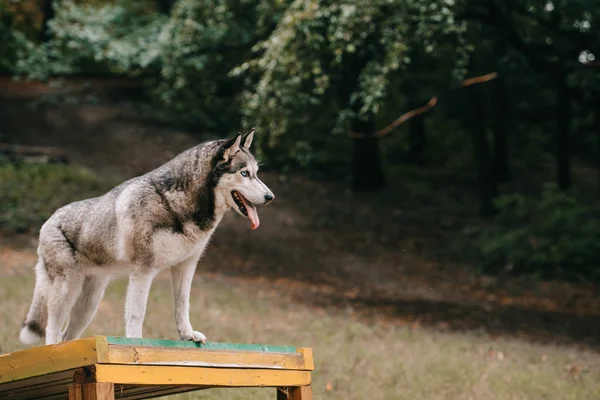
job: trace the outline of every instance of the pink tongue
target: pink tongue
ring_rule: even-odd
[[[246,208],[248,215],[248,216],[251,221],[252,225],[251,229],[255,229],[258,228],[260,223],[257,211],[255,207],[251,204],[242,196],[240,196]]]

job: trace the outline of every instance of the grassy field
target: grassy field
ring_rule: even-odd
[[[295,302],[281,288],[220,276],[199,273],[194,282],[192,304],[192,320],[196,328],[202,331],[213,341],[245,342],[310,346],[315,350],[314,396],[318,399],[560,399],[600,399],[600,354],[570,348],[540,345],[514,340],[491,339],[482,334],[470,333],[448,333],[416,327],[399,327],[389,320],[373,318],[369,320],[359,319],[348,310],[316,308]],[[18,329],[29,303],[33,287],[32,262],[36,257],[29,251],[0,250],[3,255],[0,259],[0,350],[4,353],[22,348],[17,338]],[[168,274],[162,273],[155,282],[150,295],[144,334],[148,337],[175,339]],[[125,281],[115,281],[109,288],[96,317],[87,334],[123,335],[122,323]],[[170,397],[180,399],[213,399],[274,398],[273,389],[206,391]]]

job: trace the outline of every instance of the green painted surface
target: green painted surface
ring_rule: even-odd
[[[210,350],[227,350],[250,351],[267,352],[292,353],[296,352],[296,346],[283,346],[252,344],[225,343],[217,342],[208,342],[205,344],[197,343],[190,341],[178,341],[158,339],[142,338],[131,338],[111,336],[107,336],[106,339],[109,344],[122,345],[145,346],[151,346],[177,348],[198,348]]]

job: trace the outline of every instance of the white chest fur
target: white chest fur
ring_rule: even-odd
[[[171,267],[187,259],[193,255],[201,255],[204,251],[222,216],[218,216],[213,227],[209,230],[204,231],[200,229],[193,223],[188,223],[184,225],[183,233],[177,233],[164,230],[156,232],[152,238],[152,247],[154,263],[155,267],[161,269]]]

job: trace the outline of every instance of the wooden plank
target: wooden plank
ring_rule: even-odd
[[[97,364],[95,370],[95,382],[111,382],[117,384],[160,385],[197,385],[221,387],[233,387],[268,386],[272,387],[281,386],[299,386],[311,384],[311,373],[307,371],[281,370],[258,369],[252,370],[221,368],[195,368],[175,366],[156,366]]]
[[[63,384],[64,382],[71,383],[73,375],[73,370],[68,370],[66,371],[19,380],[0,384],[0,399],[6,398],[10,392],[11,395],[32,390],[36,390],[40,388]]]
[[[314,370],[311,352],[295,353],[249,352],[240,352],[221,350],[187,349],[183,352],[182,349],[110,345],[105,359],[111,363],[116,364],[159,365],[198,366],[209,367],[251,368],[272,369],[309,370]]]
[[[115,400],[114,383],[86,383],[84,384],[74,384],[69,386],[68,395],[69,400]]]
[[[211,350],[255,351],[266,352],[293,353],[297,352],[296,347],[292,346],[262,345],[260,344],[246,344],[232,343],[210,342],[203,344],[190,341],[178,341],[158,339],[138,338],[129,338],[123,337],[107,336],[105,338],[108,344],[135,346],[152,346],[176,348],[197,348]]]
[[[292,387],[288,396],[289,400],[312,400],[312,388],[309,384],[308,386]]]
[[[81,385],[82,393],[82,400],[115,400],[114,387],[113,383],[100,382],[102,383],[87,383]]]
[[[68,386],[72,383],[70,379],[64,379],[59,381],[53,381],[49,383],[45,383],[29,386],[22,386],[9,391],[5,391],[0,398],[8,398],[12,399],[17,398],[27,399],[40,398],[44,398],[56,395],[62,393],[67,393]],[[20,382],[27,382],[27,380],[19,381]]]
[[[26,399],[29,400],[68,400],[68,393],[66,389],[64,390],[66,391],[58,393],[49,395],[45,395],[41,397],[30,397]]]
[[[96,362],[96,342],[95,338],[89,338],[65,342],[58,344],[28,349],[2,355],[0,355],[0,384],[4,383],[65,370],[92,365]]]
[[[115,386],[115,398],[120,399],[134,400],[139,399],[146,399],[168,395],[177,394],[193,391],[207,389],[207,387],[196,386],[178,385],[173,386],[155,385],[133,386],[128,385],[124,387]]]
[[[119,388],[115,387],[115,399],[133,400],[140,399],[148,399],[163,396],[207,389],[206,387],[177,385],[175,386],[167,386],[146,385],[142,386],[128,386],[120,392]],[[76,390],[70,382],[64,385],[64,391],[32,395],[25,393],[15,396],[0,396],[1,400],[32,400],[36,399],[51,400],[66,400],[71,399],[70,395],[80,397],[72,397],[78,400],[83,400],[81,390]]]
[[[23,400],[42,399],[46,400],[59,399],[68,399],[69,391],[73,390],[72,386],[74,386],[71,377],[58,381],[52,382],[50,387],[47,383],[42,383],[30,386],[24,385],[31,379],[19,381],[24,386],[19,388],[4,392],[0,392],[0,399]],[[187,392],[202,389],[206,389],[206,387],[184,385],[168,386],[147,385],[141,386],[124,385],[120,387],[115,387],[115,398],[124,399],[142,399]]]
[[[69,386],[68,391],[68,399],[71,400],[83,400],[82,385],[83,384],[73,384]]]

